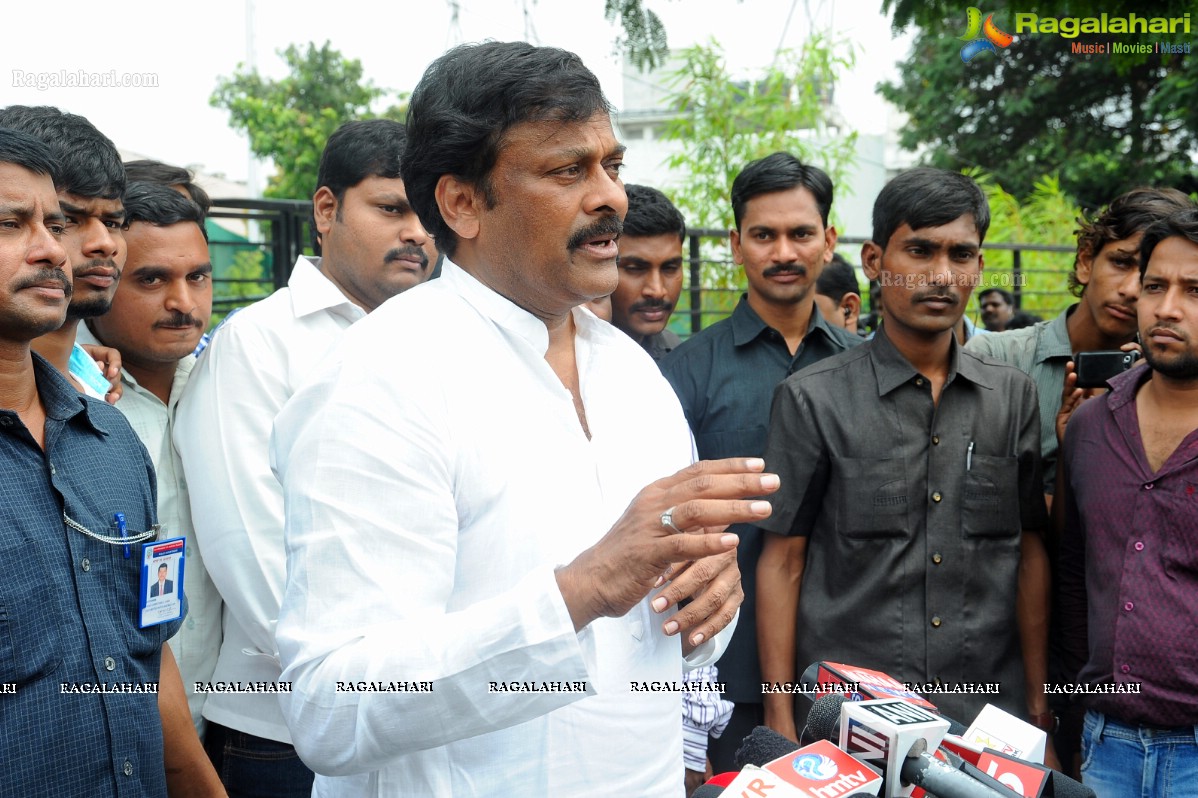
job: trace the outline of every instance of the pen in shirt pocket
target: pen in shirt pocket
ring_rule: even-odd
[[[967,472],[971,471],[972,461],[972,457],[975,445],[974,441],[971,440],[968,445],[967,449],[966,466],[966,470]]]

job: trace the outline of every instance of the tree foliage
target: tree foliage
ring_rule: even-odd
[[[1073,267],[1075,256],[1073,244],[1082,210],[1063,189],[1057,175],[1043,175],[1035,181],[1032,191],[1021,199],[1017,199],[990,175],[975,169],[966,172],[981,185],[989,201],[991,220],[984,247],[985,265],[983,285],[1000,287],[1015,293],[1017,281],[1023,309],[1047,318],[1058,313],[1073,301],[1067,289],[1067,276]],[[1019,277],[1014,272],[1014,251],[995,248],[994,244],[1010,244],[1064,247],[1068,251],[1023,250],[1020,254]],[[975,305],[979,290],[972,295]]]
[[[642,0],[605,0],[604,16],[607,21],[620,23],[625,35],[616,42],[617,49],[622,49],[631,63],[641,69],[652,69],[662,64],[669,55],[666,30],[658,15],[650,9],[644,7]]]
[[[731,224],[731,210],[728,200],[733,179],[748,162],[783,149],[826,170],[837,185],[852,163],[856,134],[834,135],[828,125],[829,98],[838,72],[852,65],[854,56],[850,47],[814,34],[800,51],[781,51],[775,63],[759,80],[739,82],[730,78],[720,46],[714,41],[682,51],[682,66],[670,76],[670,108],[676,112],[661,137],[680,143],[681,151],[669,159],[669,166],[686,174],[685,185],[673,192],[672,198],[692,226],[726,228]]]
[[[363,79],[362,66],[358,60],[346,58],[326,41],[320,48],[311,42],[302,48],[292,44],[279,53],[288,65],[289,75],[279,80],[265,79],[258,71],[241,69],[231,77],[221,77],[209,103],[230,113],[232,128],[248,134],[254,155],[272,160],[276,169],[263,193],[274,198],[309,199],[314,191],[320,155],[329,136],[346,121],[372,116],[369,106],[388,92]],[[384,116],[402,116],[403,108],[393,106]]]
[[[1146,183],[1192,191],[1196,188],[1193,159],[1198,153],[1198,61],[1191,55],[1088,55],[1071,53],[1071,42],[1108,41],[1113,37],[1081,36],[1071,40],[1051,34],[1024,34],[999,54],[984,53],[964,64],[959,55],[965,26],[963,8],[943,2],[919,4],[903,0],[885,0],[884,7],[894,6],[896,28],[911,23],[921,26],[911,53],[900,66],[901,79],[880,86],[881,93],[910,116],[899,142],[906,148],[922,152],[927,163],[954,169],[977,167],[989,172],[1017,197],[1029,195],[1041,174],[1058,174],[1062,188],[1087,207],[1096,207],[1126,189]],[[996,11],[995,20],[1004,31],[1014,31],[1012,11]],[[1051,11],[1056,16],[1088,13],[1065,1]],[[1129,13],[1115,8],[1127,4],[1114,2],[1109,14]]]

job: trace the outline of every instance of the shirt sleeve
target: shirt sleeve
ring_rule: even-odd
[[[1047,531],[1048,522],[1045,501],[1041,449],[1041,432],[1038,397],[1034,383],[1026,375],[1020,374],[1022,388],[1020,396],[1021,402],[1020,423],[1016,448],[1019,465],[1019,489],[1021,525],[1023,530],[1043,534]]]
[[[964,345],[964,350],[980,356],[984,356],[995,357],[995,344],[999,342],[992,340],[995,336],[987,335],[972,335]]]
[[[179,406],[174,436],[187,480],[195,535],[210,577],[236,619],[261,654],[278,657],[273,633],[285,579],[282,490],[270,467],[268,443],[272,422],[288,397],[287,365],[282,342],[268,340],[257,329],[234,320],[223,326],[194,368]]]
[[[594,666],[594,638],[589,627],[576,633],[550,565],[535,567],[520,576],[494,572],[494,587],[466,606],[454,595],[460,522],[453,489],[460,476],[455,451],[469,459],[469,442],[456,442],[436,386],[409,386],[379,377],[377,361],[356,352],[293,397],[276,421],[273,453],[286,498],[287,582],[277,632],[284,673],[293,690],[279,699],[300,757],[315,771],[330,776],[374,771],[399,756],[520,724],[594,693],[588,677]],[[487,693],[487,682],[547,679],[587,681],[587,692]],[[393,681],[430,683],[431,692],[367,692],[343,690],[346,684]]]
[[[1057,603],[1061,629],[1063,660],[1066,677],[1075,682],[1089,656],[1088,645],[1088,611],[1086,577],[1086,540],[1085,531],[1075,498],[1072,482],[1078,472],[1073,456],[1076,447],[1078,419],[1075,414],[1067,428],[1058,464],[1066,469],[1064,495],[1053,499],[1064,503],[1064,526],[1056,565],[1057,583]]]
[[[829,456],[818,430],[815,411],[797,380],[793,376],[779,384],[774,392],[765,452],[766,471],[779,474],[781,488],[769,498],[773,507],[773,514],[756,525],[768,531],[789,536],[807,536],[819,512],[829,481]]]

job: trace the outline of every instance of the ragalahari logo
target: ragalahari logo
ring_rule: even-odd
[[[967,63],[980,53],[987,51],[993,52],[997,54],[999,49],[1006,49],[1013,41],[1014,37],[1000,30],[994,23],[992,14],[987,15],[983,24],[982,19],[982,13],[978,7],[970,7],[967,11],[967,32],[958,39],[968,42],[961,48],[960,55],[963,62]]]

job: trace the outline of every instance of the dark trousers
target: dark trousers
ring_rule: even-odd
[[[310,798],[315,774],[304,765],[290,744],[258,737],[208,722],[203,746],[230,798]]]
[[[763,705],[759,703],[737,703],[728,726],[719,738],[709,737],[708,754],[715,774],[739,770],[734,763],[734,756],[744,739],[758,726],[763,725],[764,714]]]

